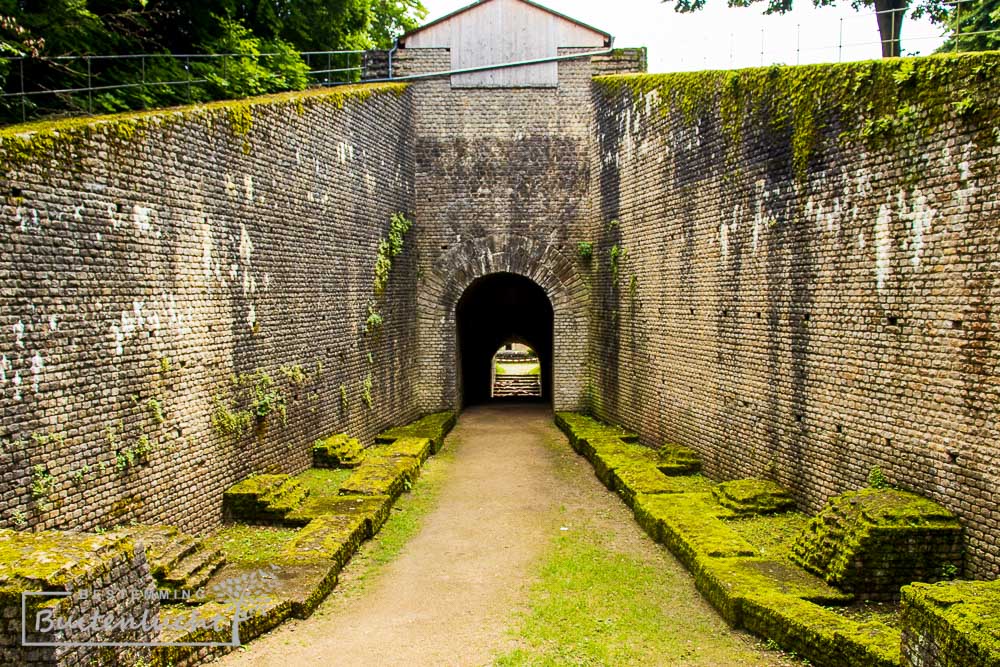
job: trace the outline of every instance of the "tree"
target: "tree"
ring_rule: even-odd
[[[376,0],[371,3],[372,19],[368,34],[372,47],[384,49],[392,47],[396,38],[405,33],[418,27],[428,12],[419,0]]]
[[[938,50],[938,52],[967,51],[1000,50],[1000,0],[977,0],[976,2],[962,3],[949,13],[949,23],[953,28],[953,35]]]
[[[911,15],[916,18],[927,14],[934,22],[945,23],[949,11],[945,0],[872,0],[852,0],[851,4],[856,11],[864,7],[874,7],[881,43],[882,57],[897,57],[901,55],[901,32],[904,15],[912,8]],[[782,14],[792,9],[792,0],[767,0],[766,14]],[[683,13],[695,11],[703,8],[706,0],[675,0],[675,11]],[[763,0],[728,0],[729,7],[745,7]],[[818,7],[835,5],[837,0],[812,0],[814,5]]]

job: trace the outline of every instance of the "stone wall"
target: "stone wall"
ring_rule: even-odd
[[[58,532],[32,533],[0,529],[0,581],[4,582],[0,596],[0,664],[28,666],[59,664],[69,666],[149,664],[150,648],[114,646],[72,646],[68,644],[145,643],[160,641],[154,627],[159,617],[160,604],[144,551],[122,534],[94,535]],[[22,646],[22,605],[27,621],[23,636],[29,644],[56,644],[48,646]],[[102,629],[103,624],[125,623],[110,630]]]
[[[817,511],[826,498],[864,485],[873,467],[880,467],[890,482],[934,499],[960,515],[967,534],[967,575],[991,578],[1000,570],[998,480],[998,285],[1000,54],[835,65],[598,79],[594,88],[596,115],[593,186],[600,205],[593,229],[596,270],[591,334],[592,409],[598,416],[637,429],[649,443],[668,441],[694,447],[711,477],[768,476],[793,489],[804,510]]]
[[[390,274],[387,291],[376,298],[373,287],[376,252],[395,212],[413,216],[412,104],[403,84],[323,91],[110,118],[38,125],[32,134],[3,133],[0,140],[4,224],[0,236],[0,521],[5,526],[88,529],[131,522],[170,523],[195,533],[221,521],[222,490],[255,471],[296,472],[310,465],[310,443],[322,436],[345,430],[369,442],[377,432],[419,416],[412,386],[415,370],[415,246],[410,232]],[[370,307],[383,318],[383,325],[365,333]]]
[[[454,408],[461,404],[462,388],[457,368],[455,305],[473,280],[495,272],[517,273],[542,286],[553,305],[555,329],[553,399],[556,409],[575,410],[585,405],[588,303],[587,264],[577,255],[577,244],[585,239],[594,213],[591,196],[591,82],[593,74],[614,70],[636,71],[645,64],[645,51],[640,48],[599,57],[559,62],[559,88],[452,89],[448,76],[414,83],[417,238],[421,263],[418,308],[420,365],[423,373],[419,396],[425,411]],[[394,74],[402,76],[449,70],[450,57],[447,49],[402,49],[394,60]],[[580,50],[560,49],[560,56]]]

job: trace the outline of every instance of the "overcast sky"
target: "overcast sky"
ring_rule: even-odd
[[[705,9],[693,14],[679,14],[673,11],[673,3],[664,4],[657,0],[540,0],[541,4],[615,35],[615,46],[647,46],[649,51],[649,71],[658,72],[755,66],[774,63],[794,64],[875,58],[880,56],[879,38],[874,15],[869,12],[857,12],[851,9],[849,0],[841,0],[838,7],[813,8],[811,0],[795,0],[795,10],[783,16],[766,16],[762,14],[764,2],[749,8],[727,8],[725,0],[707,0]],[[926,22],[907,19],[903,23],[902,38],[904,53],[927,55],[941,44],[940,29]],[[472,0],[423,0],[431,20],[469,4]]]

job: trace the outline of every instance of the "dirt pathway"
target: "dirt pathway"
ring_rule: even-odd
[[[715,636],[729,631],[693,591],[693,585],[676,560],[642,534],[621,502],[598,483],[587,463],[574,455],[553,425],[550,410],[532,406],[479,407],[464,412],[445,446],[449,453],[436,489],[437,501],[423,518],[415,535],[357,591],[358,569],[371,568],[361,553],[341,575],[341,584],[310,620],[289,623],[219,662],[226,665],[489,665],[496,657],[518,647],[510,629],[518,626],[517,613],[530,603],[532,581],[555,536],[566,529],[567,511],[610,536],[607,547],[628,552],[677,574],[687,601],[679,612],[695,618]],[[758,653],[759,659],[730,664],[777,664],[772,656]],[[749,649],[744,639],[733,639],[735,647]],[[419,482],[413,495],[422,492]]]

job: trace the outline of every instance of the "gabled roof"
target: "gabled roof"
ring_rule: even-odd
[[[519,2],[532,6],[549,14],[601,35],[605,38],[606,43],[610,44],[612,37],[608,32],[598,29],[592,26],[530,0],[516,0]],[[456,10],[437,19],[408,32],[399,37],[399,41],[404,42],[407,38],[428,28],[450,20],[456,16],[489,2],[493,0],[478,0],[471,4]]]

